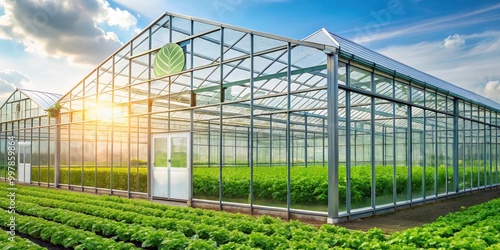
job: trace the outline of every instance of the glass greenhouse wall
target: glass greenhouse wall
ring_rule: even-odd
[[[44,108],[18,89],[0,110],[2,176],[6,177],[6,140],[9,135],[18,139],[18,154],[30,156],[30,179],[18,180],[28,183],[152,198],[160,198],[210,204],[238,206],[252,213],[254,209],[267,209],[295,213],[322,215],[331,219],[368,215],[380,211],[498,185],[498,137],[500,105],[403,65],[326,31],[322,30],[301,41],[276,36],[188,17],[166,13],[107,59],[57,102],[63,107],[59,117],[48,119]],[[167,43],[179,46],[185,59],[180,70],[158,76],[156,58]]]
[[[7,180],[8,176],[8,157],[9,137],[14,137],[17,147],[15,147],[17,171],[16,176],[19,182],[33,183],[50,182],[47,175],[43,176],[43,172],[47,169],[54,168],[54,154],[55,142],[54,138],[55,130],[54,126],[55,120],[48,117],[45,110],[54,104],[62,95],[37,91],[18,89],[12,94],[0,108],[0,118],[1,122],[0,127],[0,176]]]

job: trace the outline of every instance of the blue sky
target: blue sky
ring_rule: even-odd
[[[323,27],[331,31],[402,62],[496,101],[500,103],[500,2],[485,0],[481,1],[451,0],[436,1],[426,0],[341,1],[335,0],[312,1],[272,0],[187,0],[183,1],[161,0],[86,0],[82,1],[62,0],[0,0],[0,96],[2,100],[17,87],[60,93],[65,93],[87,74],[101,61],[165,11],[193,16],[293,38],[301,39]]]

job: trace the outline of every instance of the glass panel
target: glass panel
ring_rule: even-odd
[[[249,203],[250,185],[250,173],[248,153],[249,135],[249,129],[250,119],[246,118],[226,119],[223,120],[223,142],[222,146],[223,158],[223,164],[222,173],[223,201],[226,201],[242,203]],[[219,181],[213,176],[218,176],[220,170],[216,168],[205,169],[207,179],[210,178],[211,182]]]
[[[24,162],[25,160],[24,161],[25,157],[25,147],[23,146],[22,145],[19,149],[19,163],[22,164],[26,162]]]
[[[371,206],[371,182],[372,170],[370,165],[371,153],[371,126],[369,122],[371,115],[371,98],[367,96],[352,93],[350,106],[351,106],[350,116],[351,122],[351,166],[350,170],[351,194],[351,209],[357,209]]]
[[[63,125],[61,126],[60,149],[60,183],[68,184],[68,174],[69,152],[69,139],[68,137],[70,132],[69,127],[68,125]],[[52,131],[50,132],[55,132],[55,129]]]
[[[166,152],[167,148],[167,138],[154,138],[154,167],[167,167],[167,156]]]
[[[437,175],[438,167],[437,169],[438,153],[438,141],[436,113],[429,111],[425,111],[425,121],[426,125],[424,135],[424,142],[425,142],[423,171],[424,181],[423,185],[425,186],[424,193],[426,197],[438,194],[437,193]],[[426,105],[428,104],[428,100],[426,97]],[[444,122],[440,124],[444,124]]]
[[[374,82],[376,93],[387,96],[392,97],[393,95],[393,80],[386,77],[375,74],[374,77]]]
[[[30,145],[26,145],[24,148],[24,154],[25,152],[24,159],[24,163],[26,164],[30,164],[31,162],[31,147]]]
[[[171,137],[170,152],[170,159],[171,167],[176,168],[186,168],[187,166],[187,137],[183,136],[183,137],[178,136],[176,137]]]
[[[152,43],[151,47],[153,48],[157,48],[162,46],[166,44],[170,39],[170,35],[167,28],[168,27],[170,26],[169,21],[170,17],[168,14],[156,23],[158,25],[152,26],[151,31],[152,35],[150,39],[151,43]]]
[[[339,85],[346,85],[347,77],[347,67],[345,63],[341,62],[339,62],[338,71],[338,81]]]
[[[446,185],[448,178],[448,173],[447,168],[452,159],[449,159],[448,152],[448,141],[450,140],[447,136],[448,123],[448,119],[444,116],[438,113],[438,119],[436,124],[437,134],[437,161],[437,194],[441,194],[446,193]],[[451,170],[454,168],[450,168]],[[449,180],[452,181],[452,179]]]
[[[470,136],[471,122],[467,120],[463,119],[459,124],[463,125],[462,126],[462,132],[460,137],[462,137],[463,161],[463,170],[461,174],[460,175],[460,180],[462,180],[462,184],[460,189],[465,190],[471,188],[471,172],[470,168],[471,158],[471,138]]]
[[[285,114],[277,114],[270,116],[254,116],[253,145],[253,180],[254,204],[261,205],[279,207],[287,207],[287,187],[288,179],[287,175],[288,171],[286,163],[286,153],[289,149],[291,159],[293,159],[293,147],[286,148],[286,125],[287,118]],[[291,192],[293,193],[292,203],[296,203],[302,193],[292,188]],[[272,156],[270,155],[271,149],[279,145],[283,147],[272,152]],[[270,159],[274,165],[270,165]],[[292,168],[292,173],[296,168]]]
[[[480,164],[481,166],[480,160],[480,156],[482,147],[481,147],[479,142],[480,138],[479,135],[482,134],[482,129],[480,128],[480,124],[475,122],[472,122],[471,133],[471,141],[472,151],[471,149],[472,157],[471,172],[472,180],[471,178],[472,188],[476,188],[480,186],[481,175],[480,172]]]
[[[425,106],[429,108],[434,109],[436,108],[436,93],[432,90],[426,90],[425,93]]]
[[[371,73],[365,70],[357,68],[351,65],[350,70],[351,70],[350,75],[350,86],[352,87],[361,89],[369,91],[371,90]]]
[[[424,105],[425,95],[423,89],[420,89],[420,88],[413,85],[411,87],[411,102],[418,105]]]
[[[412,124],[411,122],[412,130],[412,157],[411,168],[412,166],[411,175],[411,188],[412,198],[414,199],[423,198],[423,184],[424,174],[423,170],[425,153],[425,140],[424,119],[424,110],[420,109],[421,108],[412,107]]]
[[[394,167],[392,161],[392,156],[393,152],[391,144],[392,144],[392,128],[393,106],[390,102],[379,99],[375,99],[375,111],[374,115],[375,123],[373,124],[374,142],[373,140],[374,157],[375,161],[373,166],[375,171],[375,185],[376,205],[388,204],[393,202]]]
[[[407,117],[399,119],[398,123],[401,127],[396,127],[396,137],[395,142],[397,146],[395,147],[396,159],[396,201],[399,202],[405,201],[409,198],[408,189],[409,164],[408,157],[408,134],[409,136],[407,125],[408,124]]]
[[[219,200],[219,168],[216,168],[216,164],[211,163],[212,154],[217,154],[217,150],[213,151],[213,144],[210,139],[218,129],[215,125],[212,125],[208,122],[198,120],[194,123],[193,140],[193,197],[197,199]],[[198,109],[195,117],[203,116],[203,109]],[[210,168],[210,163],[213,166]]]
[[[287,80],[286,76],[287,72],[286,70],[288,58],[288,54],[286,49],[281,50],[270,53],[254,57],[254,87],[252,91],[254,92],[254,97],[258,97],[265,96],[272,94],[276,94],[283,93],[287,91]]]
[[[71,182],[80,185],[83,183],[84,186],[96,186],[96,182],[95,182],[97,170],[99,150],[98,146],[99,144],[99,135],[106,130],[101,131],[97,124],[94,122],[88,122],[83,125],[75,124],[71,126],[71,147],[71,157],[74,157],[74,161],[71,165],[71,178],[75,180]],[[109,188],[109,184],[107,181],[101,182],[99,180],[97,187]],[[113,177],[114,189],[123,189],[123,185],[118,186],[116,185],[118,178]],[[83,162],[80,161],[83,157]]]

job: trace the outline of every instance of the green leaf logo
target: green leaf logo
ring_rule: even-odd
[[[175,43],[168,43],[163,47],[159,50],[155,57],[154,64],[154,73],[157,78],[165,76],[170,74],[174,74],[180,72],[184,69],[185,63],[185,56],[183,50],[180,46]]]

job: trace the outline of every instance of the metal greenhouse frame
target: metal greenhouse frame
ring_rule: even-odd
[[[499,104],[388,58],[323,29],[302,40],[296,40],[171,13],[165,13],[99,65],[70,91],[61,95],[18,89],[0,109],[0,154],[1,176],[7,179],[6,163],[7,137],[14,136],[18,141],[18,181],[39,185],[152,199],[179,200],[192,206],[248,212],[252,214],[273,213],[288,219],[303,215],[324,217],[330,222],[361,217],[474,191],[498,186],[498,158]],[[179,48],[184,58],[182,70],[157,76],[155,60],[166,43]],[[47,117],[47,110],[57,103],[62,107],[53,118]]]

